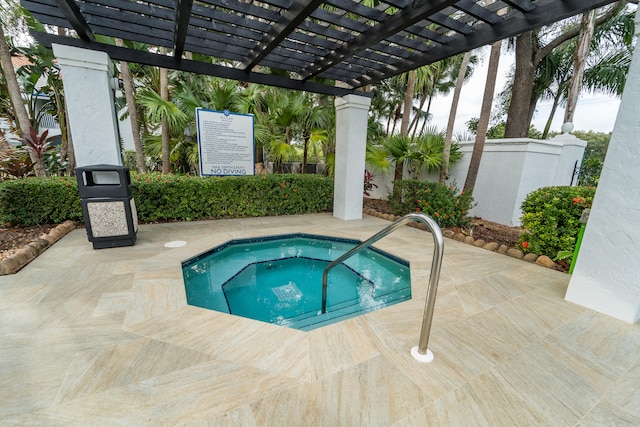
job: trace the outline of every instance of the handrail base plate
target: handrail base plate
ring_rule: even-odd
[[[411,355],[418,361],[422,363],[429,363],[433,361],[434,359],[434,355],[431,351],[427,349],[426,354],[422,354],[418,351],[419,347],[415,346],[411,348]]]

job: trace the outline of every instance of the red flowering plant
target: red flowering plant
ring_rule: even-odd
[[[534,253],[538,255],[546,255],[553,259],[557,258],[559,254],[572,254],[578,233],[581,227],[580,218],[584,209],[591,207],[595,191],[595,187],[545,187],[528,194],[522,205],[523,214],[521,218],[521,223],[524,230],[520,237],[519,244],[524,253]]]

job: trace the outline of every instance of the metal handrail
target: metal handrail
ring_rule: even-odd
[[[418,346],[412,349],[412,355],[418,360],[424,362],[429,362],[434,359],[432,353],[427,349],[432,321],[441,267],[444,248],[444,238],[441,230],[437,223],[430,217],[421,213],[410,213],[397,220],[390,225],[350,250],[333,261],[324,269],[322,287],[322,305],[321,314],[326,313],[328,277],[328,271],[340,264],[345,260],[376,242],[410,221],[417,221],[425,224],[433,236],[434,240],[434,248],[429,282],[421,332]]]

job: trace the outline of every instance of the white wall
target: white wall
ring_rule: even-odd
[[[567,300],[631,323],[640,321],[640,222],[640,203],[637,198],[640,193],[640,146],[637,139],[640,134],[640,53],[636,48],[630,67],[618,114],[579,254],[566,295]],[[640,10],[636,14],[636,34],[640,34]]]
[[[488,220],[511,226],[519,225],[522,214],[520,206],[529,193],[543,187],[558,185],[569,185],[573,174],[575,162],[581,163],[586,143],[569,134],[564,134],[550,140],[518,139],[502,139],[486,141],[473,195],[477,205],[470,213]],[[461,189],[465,182],[473,148],[473,141],[459,143],[460,149],[464,156],[462,160],[451,167],[449,182]],[[390,191],[393,178],[393,172],[386,174],[378,174],[375,182],[379,187],[371,195],[375,198],[386,198]],[[438,181],[438,174],[431,174],[426,178],[431,181]]]

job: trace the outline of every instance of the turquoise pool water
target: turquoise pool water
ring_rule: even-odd
[[[391,305],[411,298],[409,263],[375,248],[367,249],[355,255],[328,273],[327,312],[321,316],[322,274],[328,263],[357,245],[360,241],[303,234],[291,234],[248,239],[233,240],[182,262],[183,274],[188,304],[253,319],[304,330],[309,330]]]

